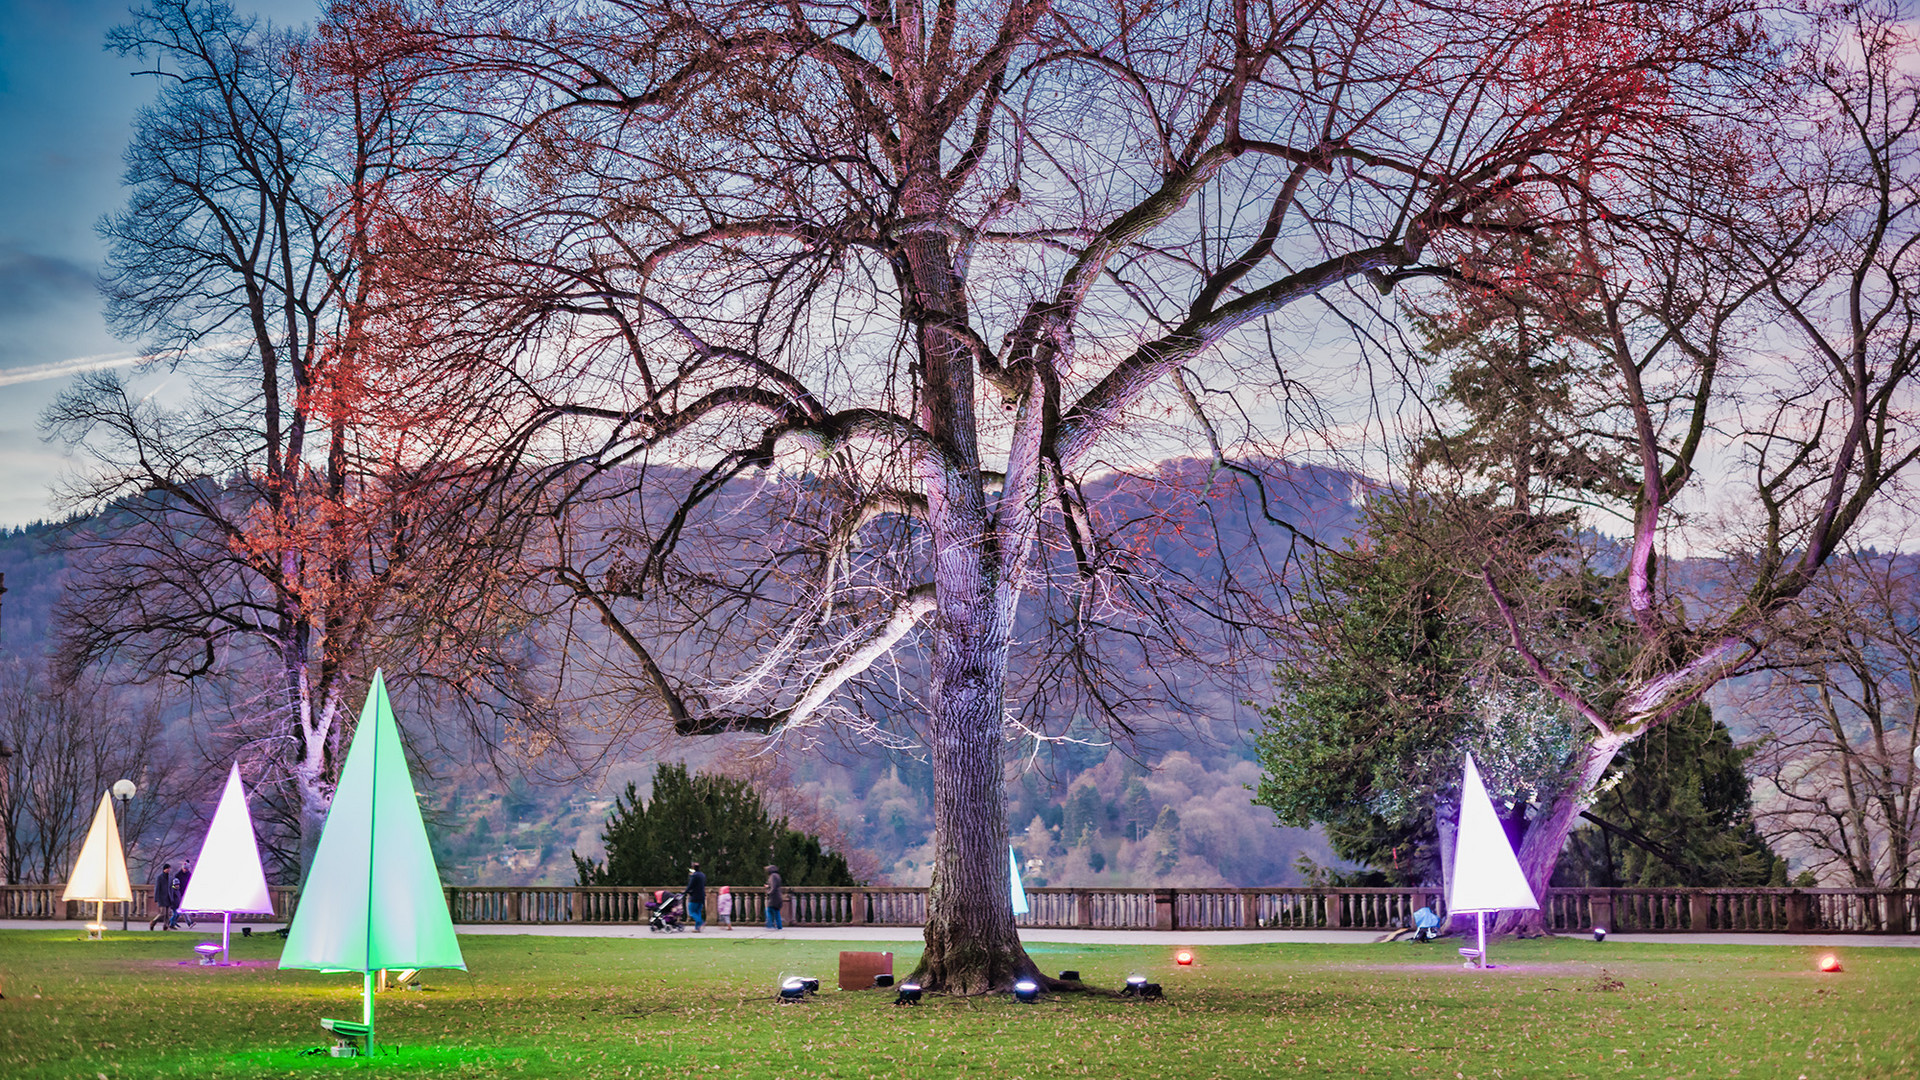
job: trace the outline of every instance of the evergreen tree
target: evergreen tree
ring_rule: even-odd
[[[1420,491],[1387,495],[1374,505],[1359,543],[1317,559],[1317,586],[1301,610],[1304,644],[1278,670],[1279,698],[1258,744],[1264,773],[1256,800],[1273,808],[1284,824],[1322,823],[1336,855],[1372,869],[1345,879],[1359,885],[1437,882],[1450,832],[1462,749],[1473,749],[1516,848],[1525,835],[1534,802],[1553,803],[1580,744],[1582,726],[1502,648],[1508,632],[1491,610],[1485,575],[1493,574],[1537,650],[1564,658],[1586,700],[1605,702],[1628,659],[1617,654],[1626,629],[1601,600],[1609,584],[1580,540],[1574,506],[1629,496],[1636,480],[1612,433],[1595,426],[1590,395],[1599,358],[1580,344],[1596,332],[1585,302],[1592,274],[1548,233],[1517,231],[1469,257],[1435,305],[1412,313],[1429,361],[1447,363],[1440,397],[1447,424],[1409,447]],[[1749,824],[1741,758],[1704,708],[1679,742],[1619,759],[1614,787],[1589,816],[1622,823],[1612,832],[1587,834],[1572,879],[1700,884],[1768,877],[1773,857]],[[1628,835],[1639,838],[1632,855],[1620,854]]]
[[[573,856],[580,885],[674,885],[685,880],[691,862],[698,860],[712,884],[758,884],[764,877],[764,865],[778,865],[788,886],[843,886],[856,884],[843,854],[827,852],[818,838],[790,828],[786,818],[774,818],[748,782],[705,773],[690,774],[684,765],[662,763],[655,770],[650,801],[641,800],[632,782],[617,800],[601,836],[607,853],[604,863]]]
[[[1589,823],[1575,830],[1554,871],[1553,884],[1563,886],[1626,887],[1786,885],[1786,864],[1769,846],[1754,825],[1745,763],[1751,752],[1736,747],[1727,728],[1703,705],[1696,705],[1631,745],[1615,760],[1616,775],[1584,818]]]
[[[1410,450],[1415,469],[1441,470],[1463,489],[1493,495],[1522,517],[1552,512],[1566,525],[1565,504],[1593,498],[1622,498],[1633,491],[1634,476],[1612,433],[1594,430],[1589,419],[1599,359],[1577,341],[1602,331],[1584,301],[1593,286],[1590,276],[1547,233],[1518,232],[1498,239],[1466,260],[1463,276],[1448,283],[1434,303],[1409,305],[1412,325],[1423,341],[1423,363],[1443,366],[1446,373],[1439,397],[1456,422],[1416,440]]]
[[[1285,826],[1323,825],[1335,855],[1372,868],[1341,882],[1372,885],[1428,884],[1442,881],[1464,751],[1472,749],[1514,839],[1524,827],[1527,792],[1562,766],[1571,746],[1571,727],[1560,710],[1483,663],[1487,640],[1471,614],[1485,602],[1477,580],[1452,568],[1449,549],[1464,542],[1434,502],[1415,496],[1383,495],[1367,510],[1366,532],[1345,551],[1320,557],[1314,589],[1300,608],[1301,642],[1276,672],[1279,695],[1255,744],[1263,772],[1254,801],[1272,808]]]

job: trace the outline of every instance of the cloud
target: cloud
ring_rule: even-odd
[[[73,375],[119,367],[130,367],[139,362],[140,353],[128,352],[70,358],[49,363],[4,369],[0,369],[0,386],[62,378]]]
[[[91,308],[97,305],[96,274],[93,268],[68,259],[29,252],[10,245],[0,245],[0,317],[34,316],[43,314],[48,306],[81,304]]]

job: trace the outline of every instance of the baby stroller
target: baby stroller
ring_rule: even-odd
[[[656,893],[656,900],[645,905],[650,912],[649,929],[653,932],[684,932],[682,908],[683,894],[664,896],[660,893]]]

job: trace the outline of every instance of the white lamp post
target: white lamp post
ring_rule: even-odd
[[[113,795],[121,804],[121,816],[123,820],[127,817],[129,803],[136,791],[136,785],[130,779],[122,778],[114,783],[110,789]],[[127,931],[130,911],[132,900],[123,903],[123,932]]]

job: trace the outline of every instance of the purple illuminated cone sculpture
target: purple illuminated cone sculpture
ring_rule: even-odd
[[[382,674],[376,673],[340,777],[279,965],[283,968],[360,972],[363,976],[363,1018],[367,1050],[372,1050],[374,976],[380,969],[465,968],[425,830]]]
[[[238,913],[273,913],[273,905],[259,857],[255,834],[236,762],[232,768],[200,851],[179,910],[197,913],[219,913],[222,917],[221,962],[229,961],[231,915]]]
[[[1478,949],[1471,955],[1480,966],[1486,966],[1484,915],[1489,911],[1538,909],[1538,902],[1527,883],[1511,845],[1495,813],[1474,760],[1468,754],[1464,772],[1455,855],[1447,902],[1449,914],[1475,913],[1478,932]]]

